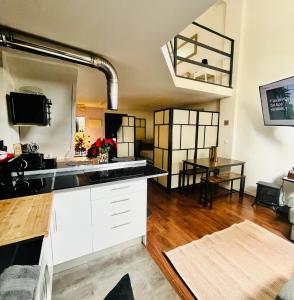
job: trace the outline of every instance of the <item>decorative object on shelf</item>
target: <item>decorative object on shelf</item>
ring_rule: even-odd
[[[88,135],[87,137],[83,131],[78,131],[80,132],[76,132],[75,137],[74,147],[75,149],[75,155],[80,156],[85,156],[87,153],[87,149],[89,146],[90,142],[89,139],[88,141],[89,137]]]
[[[193,78],[192,74],[190,72],[186,72],[181,75],[183,77],[189,78]]]
[[[286,176],[290,179],[294,180],[294,166],[291,171],[290,169],[289,173],[288,171],[288,176]]]
[[[208,59],[204,58],[203,60],[202,58],[202,64],[204,64],[208,65]]]
[[[90,148],[88,149],[87,156],[89,158],[97,158],[97,162],[100,163],[106,163],[110,160],[108,159],[112,157],[117,145],[114,139],[100,138],[96,140],[96,142],[92,144]]]

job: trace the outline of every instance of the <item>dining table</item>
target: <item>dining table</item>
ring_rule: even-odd
[[[193,167],[195,175],[197,168],[201,168],[203,172],[202,172],[205,176],[206,180],[204,180],[205,186],[204,203],[206,207],[209,201],[208,196],[209,182],[208,178],[210,178],[210,174],[213,172],[217,177],[221,169],[224,169],[237,166],[240,166],[240,173],[231,173],[236,175],[230,177],[226,177],[229,179],[226,181],[232,181],[240,178],[240,188],[239,193],[241,198],[243,199],[244,192],[245,180],[244,172],[245,162],[237,160],[230,158],[218,157],[214,161],[209,158],[199,158],[189,159],[183,160],[183,174],[187,174],[188,167],[189,165]],[[210,202],[210,207],[212,206],[212,202]],[[193,181],[195,184],[195,176]],[[184,175],[182,179],[184,180]]]

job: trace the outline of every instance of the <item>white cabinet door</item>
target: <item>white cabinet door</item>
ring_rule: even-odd
[[[137,237],[146,235],[147,203],[147,180],[143,180],[139,181],[135,181],[130,184],[129,188],[119,193],[112,192],[112,195],[107,195],[105,190],[101,189],[100,193],[98,193],[99,189],[95,189],[96,198],[92,196],[92,209],[93,231],[93,250],[96,251],[101,250],[132,239]],[[93,190],[92,195],[95,194]]]
[[[90,189],[83,189],[79,190],[68,190],[54,193],[54,206],[51,232],[52,236],[52,241],[53,259],[54,265],[88,254],[92,252],[91,219]]]

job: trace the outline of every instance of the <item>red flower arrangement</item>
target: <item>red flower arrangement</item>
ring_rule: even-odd
[[[89,158],[95,158],[99,156],[101,154],[109,153],[110,152],[114,153],[115,149],[116,149],[117,145],[114,139],[100,138],[98,138],[96,142],[92,144],[90,148],[88,149],[87,156]]]

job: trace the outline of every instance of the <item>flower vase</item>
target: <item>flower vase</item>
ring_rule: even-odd
[[[97,155],[97,159],[98,163],[108,163],[109,159],[109,157],[108,152],[100,152],[98,156]]]

